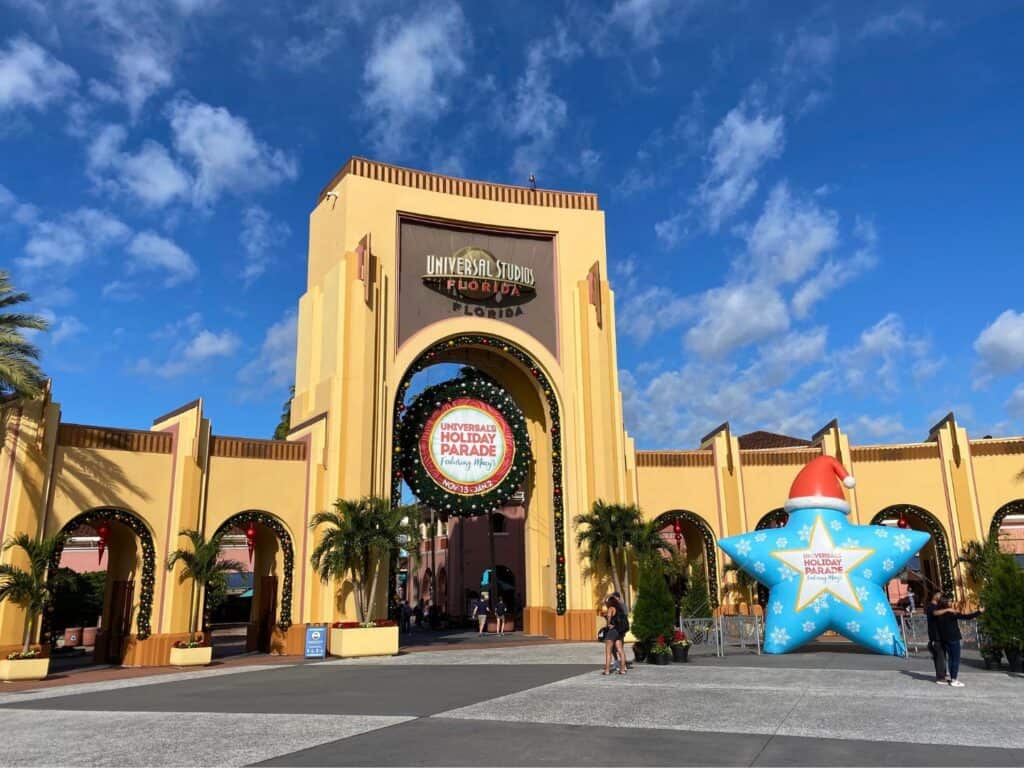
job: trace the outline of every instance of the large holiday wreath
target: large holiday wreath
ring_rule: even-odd
[[[533,461],[525,419],[519,407],[500,384],[486,375],[471,369],[464,369],[457,378],[427,388],[406,408],[402,419],[396,451],[401,474],[420,502],[440,512],[461,516],[485,514],[500,506],[519,489]],[[441,463],[437,450],[440,444],[439,429],[457,421],[454,437],[468,442],[448,446],[446,450],[461,449],[464,462],[471,463],[480,458],[486,478],[464,480],[449,474]],[[476,453],[488,449],[492,452],[482,459]],[[478,438],[474,430],[488,436]],[[451,415],[462,410],[461,418]]]

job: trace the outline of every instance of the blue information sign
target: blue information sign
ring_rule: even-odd
[[[326,654],[326,649],[328,629],[326,624],[311,624],[306,626],[305,649],[304,658],[325,658]]]

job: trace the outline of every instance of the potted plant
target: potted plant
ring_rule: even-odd
[[[688,662],[688,655],[690,646],[690,642],[683,631],[678,630],[674,630],[671,644],[671,648],[674,662]]]
[[[421,537],[419,527],[419,509],[413,506],[392,506],[389,500],[377,497],[365,497],[356,501],[337,499],[332,510],[318,513],[311,519],[310,528],[324,527],[323,535],[311,556],[311,564],[324,583],[349,581],[352,585],[356,604],[357,622],[338,622],[331,628],[329,648],[331,655],[346,657],[393,655],[398,652],[398,625],[393,621],[374,621],[371,614],[382,579],[386,584],[386,566],[393,551],[400,547],[411,553],[418,551]]]
[[[192,666],[206,666],[212,661],[212,646],[207,642],[204,633],[198,633],[188,639],[176,641],[173,645],[170,652],[170,665],[179,667]]]
[[[651,647],[648,662],[657,665],[667,665],[673,662],[673,651],[665,641],[665,637],[659,637]]]
[[[666,636],[671,636],[675,610],[673,599],[664,578],[660,555],[655,555],[642,560],[638,581],[638,593],[631,629],[637,641],[634,645],[634,653],[638,661],[643,657],[650,663],[660,663],[654,657],[654,650],[659,639],[663,641]],[[670,658],[672,651],[666,645],[666,651]]]
[[[633,644],[634,661],[638,663],[644,663],[648,658],[650,650],[650,646],[648,642],[639,640]]]
[[[168,555],[167,568],[170,572],[180,563],[179,583],[193,581],[193,593],[189,608],[189,638],[175,643],[171,650],[169,663],[174,666],[201,666],[209,664],[212,659],[212,646],[204,640],[200,643],[197,638],[202,638],[203,634],[198,634],[200,587],[210,590],[217,590],[225,586],[227,573],[245,570],[243,564],[237,561],[220,559],[219,543],[216,538],[208,541],[201,532],[191,529],[179,531],[180,536],[186,537],[192,548],[179,548]]]
[[[37,541],[24,532],[9,539],[3,546],[3,550],[20,549],[28,559],[28,568],[24,569],[11,563],[0,564],[0,602],[7,600],[22,607],[25,613],[25,624],[22,651],[10,653],[5,660],[0,660],[0,681],[43,680],[48,674],[49,658],[44,658],[40,650],[31,648],[35,624],[38,618],[52,601],[52,590],[56,585],[47,578],[47,572],[56,550],[62,541],[64,535],[60,534]]]

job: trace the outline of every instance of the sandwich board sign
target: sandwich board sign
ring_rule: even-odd
[[[326,654],[327,628],[327,624],[309,624],[306,628],[305,647],[304,658],[325,658]]]

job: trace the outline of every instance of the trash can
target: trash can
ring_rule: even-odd
[[[64,636],[64,647],[76,647],[82,645],[82,627],[71,627],[65,629]]]
[[[87,627],[83,628],[81,645],[88,647],[94,646],[96,637],[97,629],[96,627]]]

